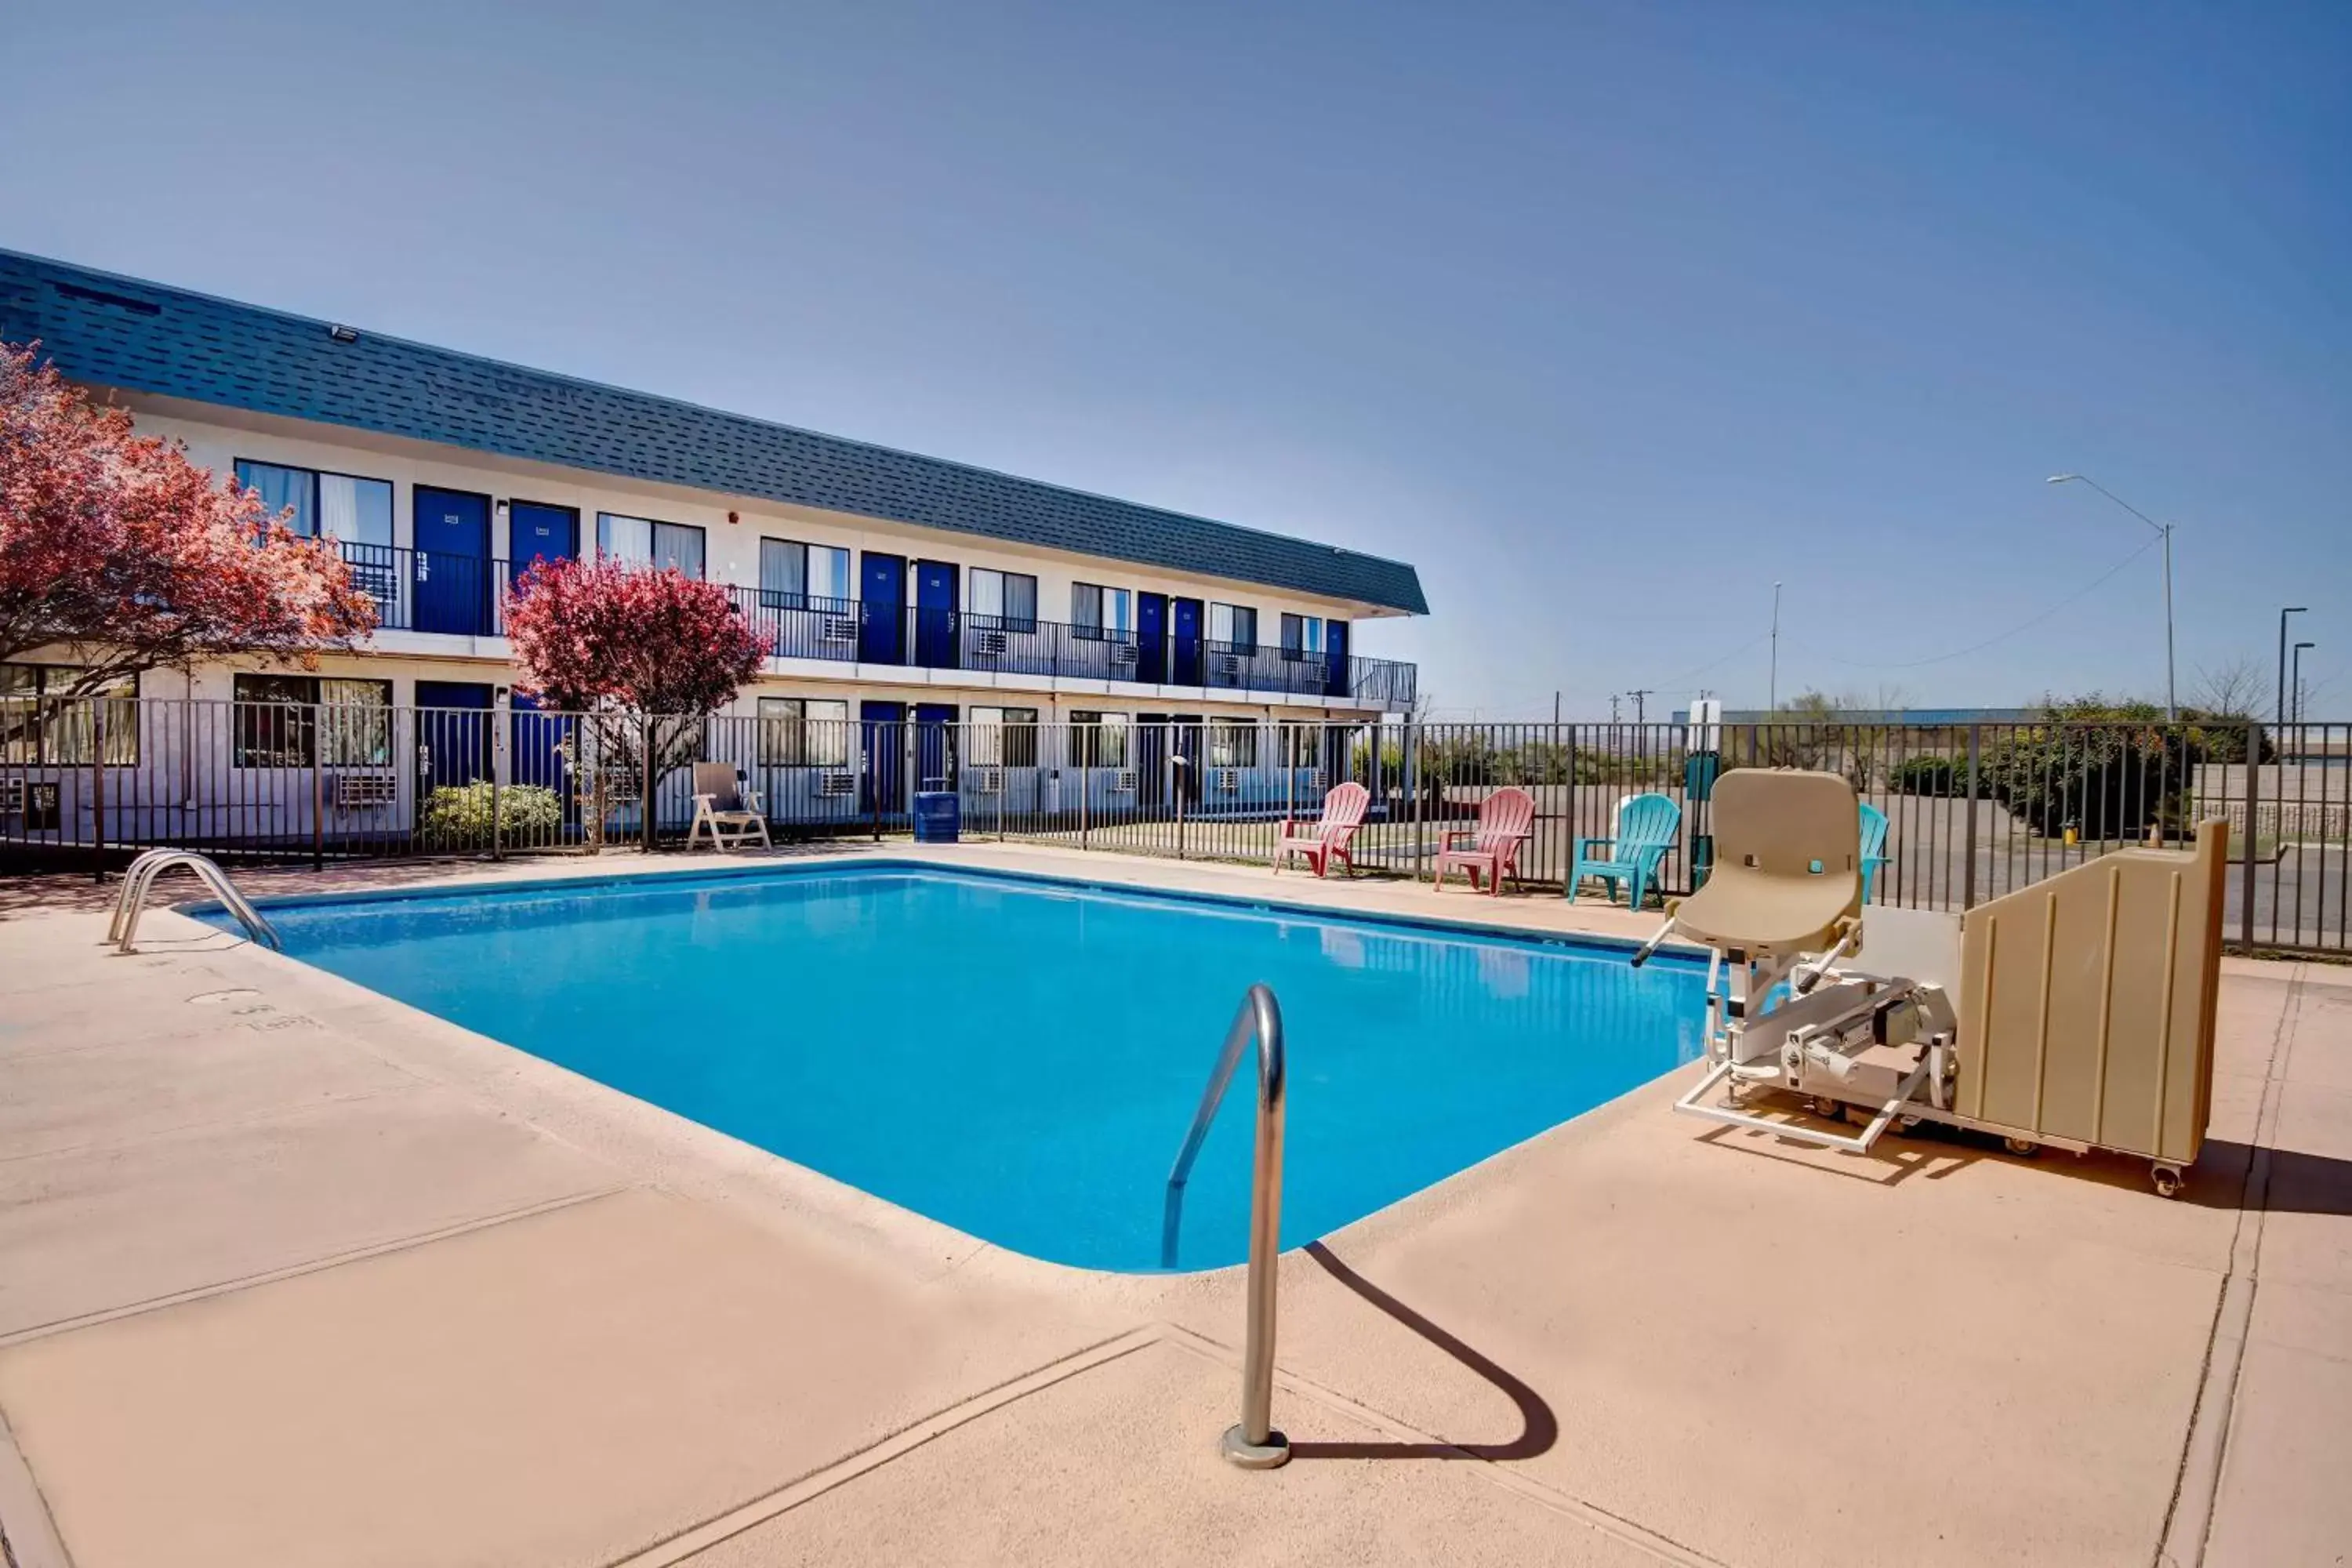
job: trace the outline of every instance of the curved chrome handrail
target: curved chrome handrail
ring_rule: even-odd
[[[1224,1434],[1221,1447],[1228,1460],[1248,1468],[1271,1468],[1291,1457],[1287,1438],[1270,1426],[1276,1319],[1277,1261],[1286,1095],[1286,1066],[1281,1016],[1272,989],[1260,983],[1250,987],[1228,1033],[1187,1136],[1170,1171],[1163,1213],[1163,1265],[1174,1268],[1184,1185],[1244,1050],[1254,1038],[1257,1044],[1258,1093],[1246,1300],[1247,1303],[1241,1422]]]
[[[215,895],[253,940],[275,951],[282,951],[282,943],[275,929],[242,894],[217,864],[205,856],[182,849],[159,849],[142,854],[127,873],[108,937],[122,953],[133,953],[136,931],[150,889],[163,872],[183,865],[192,870]]]

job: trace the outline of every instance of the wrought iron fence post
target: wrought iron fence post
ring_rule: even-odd
[[[1978,811],[1980,752],[1980,726],[1973,723],[1969,728],[1966,786],[1966,817],[1963,911],[1972,909],[1976,900],[1978,882],[1979,816]]]
[[[322,768],[325,734],[322,707],[313,704],[310,779],[310,805],[313,870],[323,870],[323,837],[325,805]]]
[[[1412,829],[1412,879],[1417,882],[1421,879],[1424,852],[1418,772],[1419,762],[1417,728],[1409,713],[1402,729],[1402,754],[1403,783]]]
[[[105,879],[104,760],[106,739],[104,726],[104,700],[92,695],[89,700],[91,705],[91,731],[92,743],[91,772],[93,836],[92,844],[94,882],[103,885]]]
[[[641,847],[649,854],[656,847],[655,809],[656,765],[654,757],[653,740],[656,726],[654,717],[649,713],[641,715]]]
[[[2241,926],[2241,944],[2250,951],[2254,946],[2255,908],[2258,881],[2256,861],[2259,783],[2263,731],[2259,721],[2249,721],[2247,727],[2247,746],[2245,753],[2245,832],[2241,852],[2242,857]]]
[[[494,862],[503,860],[502,803],[500,777],[506,749],[506,728],[499,723],[499,715],[507,710],[494,706],[490,715],[490,721],[491,857]]]

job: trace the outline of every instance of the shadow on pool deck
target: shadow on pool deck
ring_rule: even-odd
[[[1500,1461],[1533,1458],[1549,1451],[1558,1440],[1560,1426],[1552,1409],[1530,1385],[1349,1268],[1321,1241],[1309,1243],[1303,1250],[1334,1279],[1495,1387],[1515,1405],[1524,1424],[1519,1436],[1503,1444],[1300,1442],[1292,1446],[1293,1459],[1465,1459]]]

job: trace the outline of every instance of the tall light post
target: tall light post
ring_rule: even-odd
[[[1767,716],[1777,710],[1777,653],[1782,583],[1776,581],[1773,585],[1773,599]]]
[[[2168,701],[2168,721],[2178,720],[2172,582],[2172,545],[2173,525],[2159,523],[2086,476],[2072,472],[2050,476],[2046,483],[2083,482],[2135,516],[2162,537],[2164,548],[2164,591],[2167,641]]]
[[[2307,613],[2307,607],[2302,606],[2282,607],[2280,617],[2277,695],[2275,721],[2283,730],[2287,719],[2288,695],[2288,617],[2294,614]]]
[[[2302,722],[2301,712],[2300,656],[2303,650],[2315,647],[2313,641],[2298,641],[2293,645],[2291,689],[2294,696],[2290,711],[2292,722],[2299,727]]]

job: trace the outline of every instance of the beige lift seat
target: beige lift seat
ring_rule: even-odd
[[[1716,831],[1716,862],[1706,885],[1680,902],[1674,920],[1679,936],[1719,950],[1764,954],[1824,951],[1833,945],[1840,922],[1860,915],[1859,816],[1855,793],[1844,779],[1828,773],[1740,769],[1723,775],[1714,786],[1711,813]]]

